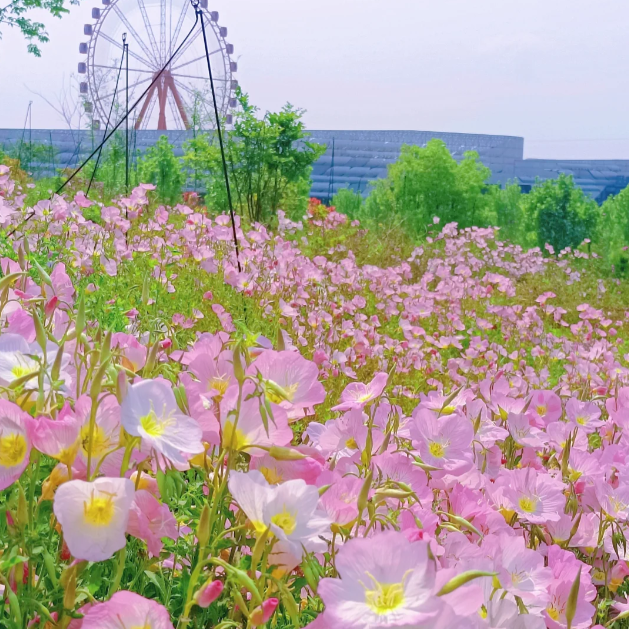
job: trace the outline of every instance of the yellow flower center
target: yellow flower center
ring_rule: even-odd
[[[104,454],[106,450],[110,448],[110,443],[109,439],[102,428],[96,424],[95,424],[91,442],[91,452],[92,456],[99,457]],[[90,448],[89,424],[85,424],[81,429],[80,438],[83,452],[86,456]]]
[[[550,618],[554,620],[554,621],[558,621],[560,614],[559,610],[553,606],[551,606],[547,608],[547,612]]]
[[[356,438],[351,437],[345,441],[345,446],[348,448],[353,450],[357,450],[358,449],[358,445],[355,439]]]
[[[276,404],[279,404],[284,401],[292,402],[299,385],[299,383],[295,383],[284,387],[280,387],[273,382],[274,386],[267,388],[266,395],[269,401]]]
[[[441,414],[444,415],[448,415],[453,413],[456,409],[456,407],[451,405],[447,405],[449,406],[445,406],[441,411]]]
[[[569,474],[568,477],[569,481],[573,483],[577,482],[582,475],[582,472],[570,468]]]
[[[279,484],[284,480],[281,474],[277,468],[260,467],[259,470],[263,475],[269,484]]]
[[[539,405],[536,407],[536,411],[539,416],[544,416],[547,412],[547,407],[544,405]]]
[[[222,444],[224,448],[229,448],[235,450],[242,450],[249,444],[243,431],[239,429],[234,430],[234,424],[229,420],[224,426],[222,432]]]
[[[152,437],[159,437],[163,435],[166,428],[169,424],[168,420],[158,418],[155,412],[152,409],[148,414],[140,418],[140,423],[145,432]]]
[[[536,511],[538,499],[534,497],[524,496],[519,499],[519,505],[521,510],[527,513],[532,513]]]
[[[37,366],[17,365],[11,369],[12,375],[17,379],[33,373],[39,370]]]
[[[107,527],[111,522],[114,515],[113,495],[100,496],[96,497],[93,493],[89,501],[84,502],[84,519],[87,524],[98,527]]]
[[[12,468],[22,463],[25,457],[28,448],[26,440],[24,436],[18,433],[12,433],[7,435],[0,437],[0,466],[7,468]]]
[[[579,425],[584,426],[587,424],[587,418],[583,416],[577,416],[576,419],[576,421]]]
[[[372,576],[373,584],[373,589],[366,590],[365,595],[366,604],[378,615],[385,615],[395,610],[404,604],[404,589],[402,583],[389,584],[377,582]]]
[[[288,512],[285,506],[283,511],[274,515],[271,519],[272,523],[282,529],[286,535],[291,535],[295,530],[297,525],[295,515]]]
[[[478,613],[481,618],[486,619],[488,615],[488,613],[486,608],[483,604],[478,612]]]
[[[229,380],[227,375],[223,375],[211,378],[208,382],[208,391],[214,390],[218,391],[220,398],[224,395],[229,385]]]
[[[443,444],[436,442],[429,442],[429,451],[432,456],[436,458],[443,458],[445,454],[445,448]]]

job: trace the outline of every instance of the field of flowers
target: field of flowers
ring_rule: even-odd
[[[0,165],[0,626],[9,628],[86,629],[282,628],[341,629],[427,628],[576,629],[629,626],[627,528],[629,517],[629,297],[623,283],[599,279],[596,256],[583,247],[553,255],[500,242],[497,230],[435,225],[420,246],[371,234],[341,214],[314,202],[301,223],[280,214],[276,228],[238,224],[238,256],[228,215],[212,216],[193,199],[171,208],[154,204],[148,184],[108,207],[87,200],[82,193],[27,204],[30,183]]]

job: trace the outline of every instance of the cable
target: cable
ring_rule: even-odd
[[[197,22],[201,17],[201,24],[209,76],[214,109],[222,161],[230,214],[232,224],[233,238],[235,247],[237,266],[240,274],[242,270],[240,261],[239,248],[235,219],[228,173],[228,169],[226,159],[219,115],[209,54],[204,21],[201,9],[199,7],[199,0],[191,0],[193,6],[197,17]]]
[[[172,61],[192,34],[197,25],[199,15],[197,14],[193,25],[189,32],[181,43],[165,64],[157,74],[146,89],[135,102],[131,108],[127,111],[125,115],[116,125],[108,135],[103,139],[101,143],[87,158],[81,165],[57,190],[51,197],[60,193],[63,189],[83,168],[96,154],[100,149],[126,120],[130,114],[142,100]],[[7,238],[11,236],[34,216],[35,212],[34,209],[23,221],[7,234]]]
[[[106,136],[110,123],[118,89],[119,81],[125,56],[124,52],[126,45],[126,33],[123,33],[122,39],[123,41],[123,54],[121,58],[119,69],[113,94],[109,112],[104,131],[104,136]],[[89,194],[92,184],[96,174],[102,153],[103,145],[101,143],[98,153],[93,171],[85,194],[86,198]]]

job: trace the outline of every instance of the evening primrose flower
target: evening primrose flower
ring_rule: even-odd
[[[377,373],[369,384],[359,383],[351,383],[347,385],[341,395],[341,403],[333,407],[331,410],[338,411],[342,411],[356,409],[361,409],[367,404],[380,396],[386,386],[388,379],[388,374],[384,372]]]
[[[259,373],[269,384],[266,389],[266,396],[270,401],[283,407],[288,412],[289,418],[294,419],[309,413],[314,406],[324,402],[326,394],[324,387],[318,380],[319,371],[315,363],[304,358],[298,351],[281,351],[265,350],[260,355],[251,365],[247,371],[252,375]]]
[[[25,338],[17,334],[5,333],[0,336],[0,384],[7,386],[16,380],[33,373],[32,379],[28,381],[31,384],[36,383],[36,375],[40,368],[39,363],[31,357],[34,353]]]
[[[513,470],[503,470],[496,482],[496,487],[502,486],[502,495],[509,509],[517,513],[522,520],[537,524],[541,524],[551,521],[559,521],[564,511],[565,499],[563,492],[564,486],[562,482],[546,473],[538,473],[534,468],[522,468]]]
[[[266,427],[263,421],[260,409],[261,400],[254,395],[255,385],[251,382],[246,382],[243,388],[239,414],[237,414],[239,391],[238,386],[233,386],[228,389],[220,404],[220,418],[222,443],[223,447],[246,452],[252,456],[259,457],[265,455],[265,451],[255,446],[260,446],[267,448],[274,446],[288,446],[293,438],[293,433],[289,425],[286,411],[278,405],[271,404],[272,417],[268,417]]]
[[[263,534],[268,528],[282,545],[282,551],[300,558],[304,551],[320,551],[326,549],[326,543],[319,537],[329,532],[330,520],[318,512],[319,493],[317,488],[300,479],[291,480],[276,486],[270,486],[260,472],[254,470],[247,472],[232,472],[228,481],[230,492],[242,510],[247,516],[258,534]]]
[[[104,561],[126,545],[125,534],[129,518],[129,511],[134,499],[135,490],[131,480],[120,478],[109,478],[103,477],[91,482],[76,480],[66,482],[57,489],[53,504],[53,511],[63,530],[64,539],[71,553],[76,559],[91,561]]]
[[[16,405],[6,400],[0,400],[0,490],[4,490],[16,481],[21,475],[28,464],[31,450],[31,418]]]
[[[474,434],[472,424],[467,418],[457,414],[447,415],[438,419],[432,411],[418,407],[413,413],[413,422],[410,426],[410,433],[413,440],[413,444],[417,449],[423,461],[428,464],[454,475],[460,475],[472,467],[472,453],[471,444]]]
[[[348,629],[374,629],[398,627],[432,627],[444,605],[435,593],[436,563],[429,558],[427,543],[419,541],[410,543],[401,532],[387,531],[370,538],[357,538],[349,540],[338,551],[336,558],[336,567],[341,579],[325,578],[319,584],[318,592],[326,606],[325,616],[330,626]]]
[[[97,604],[91,607],[83,619],[81,629],[174,629],[167,609],[155,601],[144,598],[138,594],[127,591],[121,591],[114,594],[111,599],[103,603]]]
[[[181,412],[171,388],[166,381],[158,379],[143,381],[129,387],[127,396],[121,404],[121,419],[123,427],[130,435],[142,438],[142,446],[156,451],[172,462],[178,464],[185,464],[190,456],[204,452],[204,448],[201,442],[202,431],[197,421]]]

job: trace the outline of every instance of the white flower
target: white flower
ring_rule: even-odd
[[[64,538],[72,555],[77,559],[92,561],[104,561],[126,545],[125,534],[129,517],[129,511],[135,496],[134,483],[128,479],[120,478],[100,478],[92,482],[77,480],[66,482],[58,488],[54,499],[53,510],[63,530]]]
[[[181,412],[177,405],[175,397],[169,385],[163,380],[146,380],[129,387],[128,394],[121,406],[121,422],[126,431],[133,436],[141,437],[144,445],[160,453],[175,464],[185,464],[190,456],[204,452],[204,448],[201,442],[202,431],[197,421]]]

